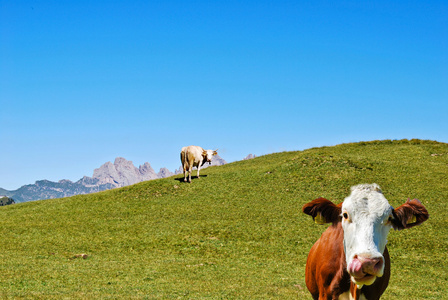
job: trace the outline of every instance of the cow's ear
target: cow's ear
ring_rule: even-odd
[[[218,153],[217,154],[218,149],[216,149],[215,151],[214,149],[213,155],[217,155]]]
[[[207,151],[205,150],[203,150],[202,153],[203,156],[206,156],[207,155]]]
[[[408,199],[405,203],[392,211],[393,217],[392,221],[392,225],[395,230],[400,230],[410,228],[419,225],[425,221],[429,218],[429,213],[423,205],[417,198],[412,200]]]
[[[315,223],[319,224],[330,223],[336,224],[341,220],[340,216],[342,203],[336,205],[332,202],[326,199],[321,197],[310,202],[306,204],[302,207],[302,211],[306,214],[312,216]]]

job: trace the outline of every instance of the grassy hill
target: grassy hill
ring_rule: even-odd
[[[409,197],[420,199],[430,212],[430,219],[421,226],[403,231],[391,231],[388,244],[392,262],[392,278],[383,299],[448,299],[448,213],[446,203],[448,199],[448,144],[417,140],[396,141],[377,141],[310,149],[305,151],[277,153],[203,170],[201,178],[187,184],[180,181],[181,176],[145,182],[128,187],[88,195],[11,205],[0,208],[0,298],[66,299],[79,298],[104,299],[310,299],[304,280],[304,269],[309,249],[326,227],[315,225],[301,210],[303,204],[320,196],[339,202],[348,195],[351,186],[360,183],[378,183],[391,204],[397,207]]]

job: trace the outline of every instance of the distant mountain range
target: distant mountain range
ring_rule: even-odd
[[[17,203],[38,200],[66,197],[82,194],[87,194],[129,185],[144,181],[168,177],[182,173],[181,167],[173,172],[170,171],[166,168],[161,168],[157,174],[148,162],[145,163],[138,168],[134,166],[132,161],[129,161],[121,157],[117,157],[112,165],[111,161],[105,163],[99,168],[95,169],[92,177],[85,176],[76,182],[64,179],[57,182],[53,182],[48,180],[41,180],[37,181],[33,184],[25,185],[16,190],[10,191],[0,188],[0,197],[8,197]],[[228,163],[217,154],[212,160],[212,166],[222,165]],[[210,166],[207,164],[202,167]],[[12,205],[12,202],[7,203]]]

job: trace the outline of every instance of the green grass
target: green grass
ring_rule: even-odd
[[[429,211],[430,219],[419,227],[390,233],[388,245],[392,261],[392,279],[382,299],[448,299],[448,215],[446,204],[448,197],[448,144],[417,140],[395,141],[377,141],[310,149],[305,151],[277,153],[201,171],[202,178],[189,184],[179,181],[181,175],[90,195],[17,204],[0,208],[0,298],[5,299],[233,299],[311,299],[303,280],[307,253],[326,227],[315,225],[301,210],[302,204],[321,196],[339,203],[348,195],[351,185],[377,182],[393,206],[398,206],[408,198],[419,198]],[[87,254],[85,260],[79,254]]]

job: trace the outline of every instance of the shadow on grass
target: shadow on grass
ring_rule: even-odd
[[[184,177],[178,177],[180,178],[176,178],[174,179],[180,182],[184,182]],[[193,176],[191,177],[192,181],[194,179],[198,179],[198,176]],[[206,177],[209,175],[200,175],[200,178]]]

